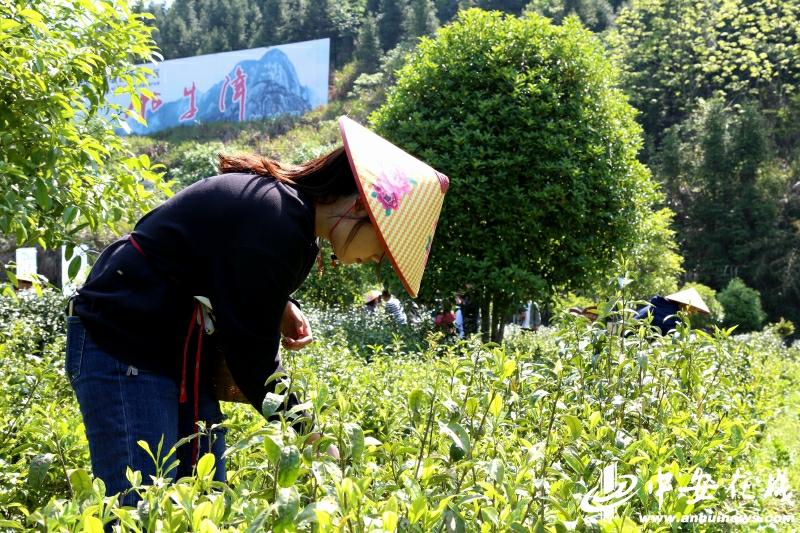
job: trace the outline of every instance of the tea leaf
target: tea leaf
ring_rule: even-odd
[[[287,446],[282,449],[279,462],[278,478],[277,480],[280,487],[288,487],[292,485],[300,475],[300,466],[301,462],[299,449],[295,446]]]
[[[29,465],[27,482],[29,486],[35,489],[41,488],[45,480],[51,464],[54,458],[54,454],[49,453],[35,455]]]

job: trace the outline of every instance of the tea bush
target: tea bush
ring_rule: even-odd
[[[379,310],[374,313],[368,313],[358,308],[343,309],[339,308],[308,312],[313,331],[334,343],[344,346],[368,359],[376,353],[389,353],[400,356],[425,350],[428,346],[427,335],[433,331],[433,318],[429,313],[414,317],[411,309],[406,309],[409,320],[408,324],[399,324],[390,316]]]
[[[225,146],[217,141],[206,144],[185,143],[179,146],[174,152],[174,163],[168,167],[167,178],[176,180],[179,188],[183,188],[202,179],[218,174],[218,155],[226,150]]]
[[[749,287],[740,278],[733,278],[724,289],[718,294],[717,298],[724,308],[725,316],[725,324],[729,326],[737,325],[740,331],[745,332],[757,330],[761,327],[766,316],[762,308],[760,295],[758,291]]]
[[[318,340],[301,352],[284,353],[288,373],[275,394],[297,391],[305,408],[312,409],[323,438],[311,445],[284,422],[267,423],[246,406],[226,404],[228,484],[212,481],[212,458],[202,457],[193,476],[170,482],[161,476],[151,481],[129,471],[132,487],[143,499],[136,508],[121,507],[100,481],[90,478],[87,447],[77,407],[63,373],[63,334],[55,333],[38,358],[16,350],[15,338],[4,335],[0,349],[0,386],[5,393],[0,399],[0,528],[9,530],[102,531],[104,524],[120,531],[585,531],[670,530],[669,525],[639,525],[641,514],[652,513],[678,518],[694,513],[793,511],[784,502],[759,496],[740,502],[726,488],[753,465],[752,456],[790,386],[796,389],[798,350],[785,348],[781,339],[770,331],[732,338],[727,330],[708,334],[679,325],[674,336],[662,337],[645,323],[630,322],[627,337],[612,336],[603,325],[567,315],[556,327],[510,335],[505,345],[481,344],[476,339],[443,344],[435,333],[421,339],[355,314],[311,313]],[[607,518],[581,510],[581,502],[590,498],[608,464],[615,464],[620,476],[634,476],[635,490]],[[720,488],[697,499],[700,473],[718,482]],[[338,460],[322,452],[333,442],[342,451]],[[167,465],[172,457],[153,448],[151,452]],[[274,402],[265,402],[264,413],[272,413]],[[783,464],[794,461],[784,449]]]
[[[32,290],[21,291],[13,296],[0,295],[0,342],[18,343],[23,342],[31,347],[30,353],[41,350],[45,346],[54,342],[58,337],[66,334],[64,318],[67,302],[63,295],[56,290],[47,288],[42,290],[40,294]]]

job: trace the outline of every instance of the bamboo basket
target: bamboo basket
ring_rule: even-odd
[[[212,391],[216,399],[220,401],[242,403],[250,403],[249,401],[236,384],[227,365],[224,353],[218,349],[213,352],[211,380],[211,385]]]

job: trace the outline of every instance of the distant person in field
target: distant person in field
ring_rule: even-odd
[[[652,320],[651,325],[658,327],[663,335],[676,328],[678,318],[677,313],[683,311],[690,313],[698,312],[708,314],[710,311],[700,295],[693,287],[664,297],[660,296],[656,296],[651,299],[648,304],[637,311],[635,318],[642,320],[652,314]]]
[[[538,331],[541,324],[541,315],[539,305],[534,301],[528,301],[525,308],[521,324],[522,329],[534,331]]]
[[[195,434],[201,421],[208,428],[223,421],[219,400],[231,400],[214,387],[214,356],[221,353],[237,389],[260,414],[264,396],[275,388],[269,377],[282,368],[279,347],[297,351],[314,340],[309,322],[291,296],[308,274],[319,252],[320,239],[326,239],[342,264],[369,263],[389,257],[410,296],[417,296],[434,225],[416,228],[416,220],[437,220],[449,181],[447,177],[344,116],[339,123],[344,146],[301,165],[290,165],[252,154],[220,155],[219,175],[206,178],[182,190],[140,219],[132,232],[107,247],[96,261],[86,282],[69,305],[66,356],[66,373],[79,402],[88,441],[93,473],[104,481],[109,495],[130,489],[125,469],[141,470],[144,481],[156,473],[153,461],[136,442],[143,440],[155,451],[162,440],[165,453],[182,438]],[[177,450],[180,465],[164,474],[174,479],[191,474],[200,453],[210,451],[216,457],[214,480],[226,481],[224,429],[216,428]],[[125,506],[134,504],[138,495],[132,490],[122,499]],[[312,432],[306,444],[321,438]],[[288,407],[298,403],[296,398],[288,398]]]
[[[435,327],[449,336],[456,335],[457,333],[455,325],[456,317],[455,313],[449,303],[444,303],[442,308],[435,318],[434,323]]]
[[[464,324],[462,308],[463,300],[463,295],[457,292],[455,295],[456,308],[455,306],[455,319],[454,326],[456,330],[456,334],[461,338],[464,338]]]
[[[34,281],[33,276],[26,274],[21,275],[17,276],[17,283],[15,289],[14,287],[15,292],[21,292],[28,291],[33,289]]]
[[[393,296],[389,290],[384,288],[382,292],[382,298],[385,312],[397,323],[403,325],[407,323],[407,318],[401,302],[394,296]]]
[[[380,305],[382,294],[381,290],[372,290],[364,295],[364,301],[363,308],[366,313],[370,314],[374,314],[377,310],[378,306]]]
[[[479,320],[480,322],[479,305],[469,291],[472,286],[468,286],[466,291],[457,295],[460,297],[461,301],[460,307],[463,321],[463,331],[465,337],[478,333],[480,329]]]

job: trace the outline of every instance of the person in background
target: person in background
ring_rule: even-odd
[[[452,306],[448,303],[444,303],[441,311],[436,315],[434,323],[436,328],[442,331],[449,336],[456,335],[456,331],[455,324],[456,316],[452,309]]]
[[[364,304],[363,309],[369,314],[373,314],[376,312],[377,308],[381,301],[382,292],[379,290],[372,290],[367,292],[364,296]]]
[[[473,297],[468,291],[460,294],[462,301],[460,305],[463,323],[464,336],[469,336],[478,333],[480,329],[479,324],[479,306]],[[467,287],[467,291],[472,287],[468,285]]]
[[[651,324],[661,330],[662,335],[666,335],[670,330],[674,329],[677,323],[677,314],[680,309],[679,304],[673,302],[662,296],[656,296],[649,300],[649,304],[638,310],[635,316],[636,319],[641,320],[647,318],[648,314],[652,315],[652,320]]]
[[[423,320],[424,310],[412,300],[413,301],[408,302],[406,313],[407,319],[409,323],[416,326],[421,324]]]
[[[395,320],[399,324],[405,325],[407,322],[407,318],[400,301],[391,294],[389,290],[384,288],[382,292],[382,300],[383,298],[385,312]]]
[[[463,294],[457,292],[455,295],[456,306],[455,317],[455,324],[456,332],[459,338],[464,338],[464,323],[462,309],[461,309],[463,302]]]
[[[15,292],[21,292],[30,290],[33,288],[34,278],[29,274],[24,274],[17,276],[17,284],[15,288]]]
[[[698,312],[707,314],[710,312],[707,306],[695,288],[690,288],[685,290],[674,293],[664,297],[660,296],[656,296],[651,299],[648,305],[638,310],[635,316],[636,319],[643,319],[647,318],[648,314],[652,315],[652,325],[659,328],[664,336],[677,325],[677,315],[678,311],[684,311],[688,313]]]
[[[541,323],[541,315],[539,307],[537,303],[533,301],[528,301],[524,319],[522,322],[521,327],[528,330],[537,331]]]

